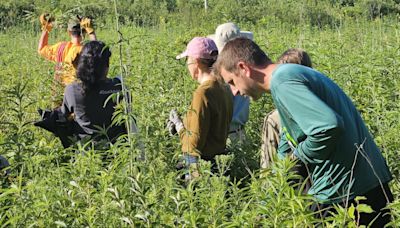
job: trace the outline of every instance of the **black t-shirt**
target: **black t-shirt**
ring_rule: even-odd
[[[112,79],[107,79],[98,83],[96,87],[85,92],[81,82],[75,82],[67,86],[65,90],[63,103],[61,109],[62,112],[66,115],[73,113],[76,123],[74,127],[74,133],[78,135],[81,139],[87,136],[94,138],[95,140],[106,139],[113,141],[118,136],[126,132],[125,126],[111,126],[112,120],[112,116],[115,110],[116,103],[115,99],[108,99],[110,95],[118,93],[122,90],[120,83],[122,82],[117,78]],[[101,134],[99,128],[103,129],[107,129],[107,135]]]

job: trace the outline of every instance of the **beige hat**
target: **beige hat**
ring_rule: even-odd
[[[242,37],[247,38],[253,40],[253,33],[248,31],[241,31],[234,23],[230,22],[229,23],[225,23],[220,25],[216,28],[215,34],[213,34],[206,37],[213,39],[217,46],[219,51],[221,51],[224,46],[228,41],[233,39],[235,38]]]
[[[73,18],[68,21],[68,25],[67,30],[71,32],[75,31],[79,32],[77,31],[81,31],[81,28],[79,19],[75,18]]]

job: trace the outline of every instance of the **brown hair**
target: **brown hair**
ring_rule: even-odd
[[[250,39],[240,37],[232,40],[227,43],[219,55],[216,64],[215,68],[219,71],[223,67],[226,71],[231,72],[237,72],[237,63],[240,61],[256,66],[264,66],[272,62],[262,49]]]
[[[277,64],[278,63],[290,63],[303,65],[308,67],[312,67],[312,64],[311,59],[308,54],[308,53],[303,50],[304,49],[296,48],[292,48],[287,50],[278,58]]]

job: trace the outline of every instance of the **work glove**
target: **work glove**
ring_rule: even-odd
[[[39,20],[40,18],[41,27],[42,31],[45,31],[50,32],[52,29],[52,25],[53,27],[52,22],[54,21],[54,17],[50,16],[50,14],[46,13],[44,13],[40,15]]]
[[[176,110],[174,109],[172,110],[171,111],[169,117],[169,122],[171,122],[175,125],[175,129],[178,134],[184,127],[183,123]]]
[[[92,20],[89,18],[85,17],[80,20],[80,24],[81,28],[85,30],[87,34],[90,34],[94,32],[94,30],[92,26],[93,26],[92,24]]]
[[[177,134],[176,127],[174,123],[172,121],[168,120],[167,122],[167,126],[168,132],[169,132],[171,136]]]

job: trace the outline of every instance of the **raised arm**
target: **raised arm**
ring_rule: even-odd
[[[42,51],[43,47],[47,46],[48,42],[48,34],[52,29],[52,20],[53,22],[54,18],[50,17],[50,15],[46,13],[42,13],[39,18],[41,25],[42,32],[41,36],[39,40],[38,47],[38,53],[41,54],[41,49]]]
[[[39,55],[41,55],[41,51],[43,48],[44,47],[48,45],[48,32],[49,31],[45,30],[43,31],[42,32],[41,37],[40,37],[38,45],[38,49],[37,50]]]

